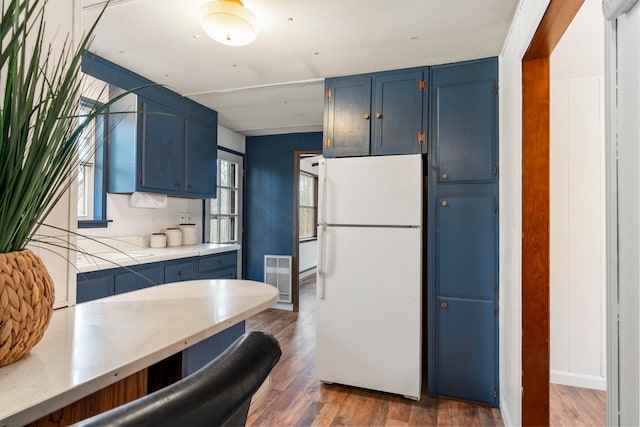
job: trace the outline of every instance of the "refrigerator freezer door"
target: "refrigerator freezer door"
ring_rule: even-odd
[[[421,155],[402,155],[398,156],[381,156],[321,159],[319,182],[319,222],[329,224],[357,225],[361,224],[372,225],[422,225],[422,160]]]
[[[369,228],[327,227],[323,236],[323,275],[318,277],[318,286],[324,287],[324,298],[316,299],[317,331],[317,374],[320,380],[398,394],[414,398],[420,398],[421,373],[421,230],[417,228]]]

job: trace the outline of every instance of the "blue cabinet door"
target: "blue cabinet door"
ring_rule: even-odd
[[[435,344],[431,362],[435,369],[430,376],[430,392],[440,395],[497,405],[497,366],[496,351],[497,325],[495,293],[496,219],[493,195],[445,195],[437,197],[436,213],[435,258],[435,299],[430,307],[435,318]]]
[[[436,172],[439,180],[444,183],[485,182],[492,182],[496,180],[498,124],[497,117],[497,60],[487,60],[464,64],[432,67],[432,87],[431,91],[432,103],[432,135],[438,168]]]
[[[437,302],[437,310],[436,353],[438,368],[435,373],[436,377],[438,395],[458,398],[497,406],[497,399],[495,395],[495,370],[491,368],[495,365],[495,348],[494,307],[492,301],[438,297]]]
[[[324,157],[359,156],[369,155],[370,149],[371,78],[360,76],[327,79],[325,87]]]
[[[185,151],[185,194],[194,197],[198,196],[211,198],[216,197],[216,181],[217,177],[216,172],[217,150],[217,127],[207,126],[196,121],[190,120],[186,120]]]
[[[123,268],[119,269],[122,273],[118,272],[115,276],[115,293],[118,294],[153,286],[164,283],[164,271],[162,265],[154,265],[139,267],[133,267],[129,269]]]
[[[143,112],[142,123],[142,137],[139,145],[140,177],[140,189],[144,191],[161,192],[168,194],[181,194],[184,189],[184,157],[185,131],[184,118],[158,103],[144,99],[140,99]]]
[[[438,196],[437,205],[437,227],[435,256],[437,260],[436,268],[438,273],[436,291],[438,296],[481,299],[493,299],[494,293],[493,287],[495,280],[494,258],[495,250],[495,224],[494,199],[492,195],[474,195],[446,196]]]
[[[76,302],[80,303],[109,296],[114,295],[114,275],[106,273],[104,275],[100,273],[86,274],[79,273],[77,276],[77,287]]]
[[[498,155],[497,74],[497,58],[431,67],[430,140],[428,190],[428,353],[429,396],[445,396],[481,402],[497,406],[499,401],[498,372],[498,238],[497,205],[498,191],[497,168]]]
[[[245,332],[245,322],[242,322],[221,332],[194,345],[183,351],[183,376],[188,375],[203,366],[222,352],[238,337]],[[199,257],[198,262],[198,279],[235,279],[237,276],[237,251],[215,254]]]
[[[426,79],[423,71],[411,71],[409,72],[390,72],[375,76],[373,82],[374,87],[372,119],[373,127],[372,154],[379,155],[420,153],[427,144],[423,144],[424,138],[422,131],[423,125],[423,100],[426,100]]]
[[[164,283],[169,283],[196,279],[195,261],[192,258],[187,260],[170,261],[164,262]]]

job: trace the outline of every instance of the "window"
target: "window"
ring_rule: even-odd
[[[317,176],[302,172],[299,175],[299,239],[301,240],[316,237],[317,233],[316,222],[317,224]]]
[[[80,136],[78,147],[78,154],[79,158],[77,179],[78,189],[78,228],[99,227],[106,227],[106,210],[105,175],[104,171],[106,144],[106,116],[101,116],[91,119]],[[90,120],[86,118],[99,103],[93,100],[81,97],[79,116],[78,120],[83,121]]]
[[[239,189],[239,178],[238,174],[239,168],[238,164],[229,160],[217,159],[217,167],[218,175],[217,198],[210,201],[211,214],[210,215],[210,243],[238,243],[238,217],[239,211],[238,207]]]

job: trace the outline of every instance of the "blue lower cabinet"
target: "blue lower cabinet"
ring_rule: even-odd
[[[245,333],[245,322],[243,321],[200,342],[183,351],[182,358],[182,373],[184,377],[196,371],[212,360],[220,354],[240,336]]]
[[[435,373],[437,386],[437,394],[497,406],[497,390],[495,382],[495,357],[496,347],[494,307],[493,301],[438,297],[438,319],[436,327],[436,353],[438,368]]]
[[[92,300],[114,295],[114,277],[112,274],[93,276],[89,274],[85,274],[79,273],[77,279],[77,290],[76,299],[77,303],[87,302]]]
[[[198,259],[198,279],[237,279],[237,251],[232,251],[223,253],[204,256]]]
[[[169,261],[164,264],[164,283],[169,283],[196,279],[196,273],[195,262],[192,258],[188,260]]]
[[[77,302],[79,303],[117,294],[136,290],[160,284],[174,282],[197,279],[235,279],[237,275],[237,251],[232,251],[198,257],[188,258],[167,261],[78,274],[77,279]],[[182,356],[182,377],[189,375],[200,368],[223,352],[226,348],[245,332],[245,323],[241,322],[202,341],[183,351]]]
[[[164,271],[162,265],[156,265],[151,267],[140,267],[130,268],[129,271],[115,275],[115,293],[119,294],[157,285],[164,282]],[[128,269],[124,268],[122,270],[126,271]]]

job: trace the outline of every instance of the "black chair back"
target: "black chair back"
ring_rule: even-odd
[[[73,425],[86,427],[101,426],[245,426],[250,402],[253,395],[264,381],[281,356],[281,351],[278,341],[271,335],[260,332],[250,332],[241,336],[219,356],[197,371],[175,383],[141,398],[82,421]]]

